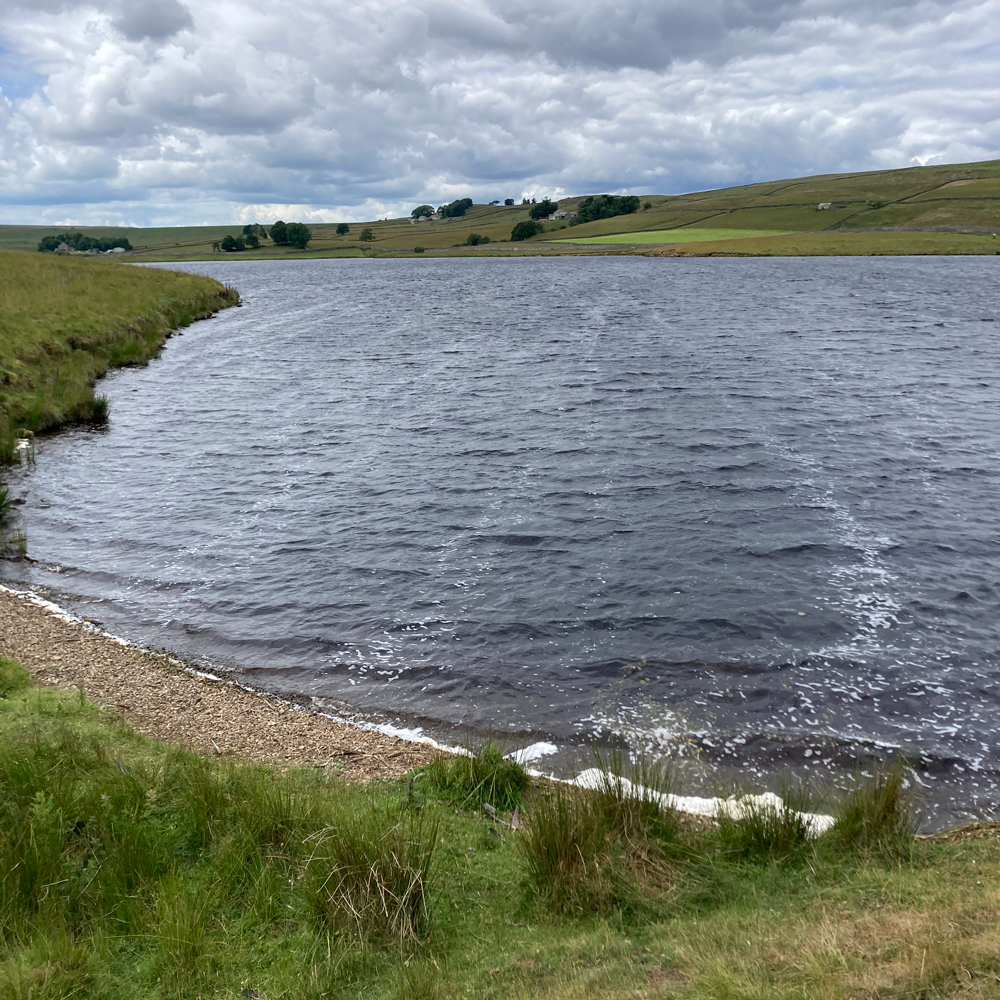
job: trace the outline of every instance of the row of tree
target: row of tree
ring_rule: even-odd
[[[123,236],[106,238],[88,236],[79,232],[74,232],[44,237],[38,242],[38,252],[54,252],[63,242],[71,249],[79,251],[88,251],[94,249],[104,251],[119,248],[126,250],[131,250],[132,246],[127,238]]]
[[[262,224],[249,224],[244,226],[242,236],[227,235],[223,239],[212,244],[213,250],[217,252],[237,252],[259,248],[261,239],[270,238],[275,245],[285,245],[305,250],[312,237],[310,230],[302,223],[286,223],[280,219],[271,226],[270,233]]]

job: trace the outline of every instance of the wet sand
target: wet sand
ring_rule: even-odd
[[[222,755],[252,761],[328,767],[355,781],[395,777],[430,760],[437,751],[430,747],[359,728],[312,713],[271,696],[247,690],[228,680],[213,680],[188,673],[182,664],[172,658],[128,645],[84,623],[68,620],[30,597],[0,587],[0,652],[22,664],[39,684],[67,689],[84,688],[87,698],[120,718],[136,732],[184,746],[206,756]]]

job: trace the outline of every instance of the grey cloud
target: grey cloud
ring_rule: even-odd
[[[50,13],[57,13],[88,8],[109,12],[112,16],[112,23],[128,40],[139,41],[146,39],[161,41],[192,25],[191,12],[178,0],[15,0],[8,5],[12,9]]]
[[[1000,0],[528,0],[201,0],[189,10],[176,3],[103,0],[99,18],[94,4],[25,8],[0,34],[0,43],[47,76],[45,90],[7,105],[0,154],[0,203],[26,200],[88,203],[117,198],[134,208],[147,193],[146,219],[228,218],[239,203],[357,207],[358,215],[466,194],[481,198],[606,190],[673,191],[830,170],[874,168],[936,157],[985,158],[1000,149],[997,85],[988,45],[1000,20]],[[125,40],[175,38],[174,44],[147,46]]]
[[[135,41],[146,39],[161,41],[174,35],[183,29],[192,27],[193,23],[190,11],[177,0],[122,0],[112,23],[129,39]]]

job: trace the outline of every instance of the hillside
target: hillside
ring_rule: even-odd
[[[528,218],[529,206],[474,205],[463,217],[411,224],[408,217],[350,224],[349,234],[337,236],[334,223],[310,226],[314,237],[306,252],[264,243],[259,249],[230,256],[242,258],[369,256],[387,253],[411,255],[418,246],[435,253],[613,253],[656,252],[657,245],[685,244],[684,254],[747,253],[792,254],[919,253],[996,253],[992,233],[1000,228],[1000,160],[788,179],[678,195],[644,195],[640,212],[579,225],[547,223],[545,233],[523,243],[508,243],[513,225]],[[143,229],[82,228],[93,236],[127,235],[135,249],[125,259],[170,261],[219,258],[211,243],[242,231],[240,226]],[[56,234],[57,228],[0,226],[0,249],[34,250],[41,236]],[[489,238],[490,243],[477,247],[462,246],[472,232]],[[584,198],[580,196],[561,199],[559,207],[573,211]],[[362,228],[371,228],[373,240],[360,241]]]

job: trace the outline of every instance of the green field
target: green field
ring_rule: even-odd
[[[557,241],[561,243],[575,243],[587,245],[606,244],[661,244],[699,242],[757,237],[770,237],[788,235],[781,231],[704,228],[681,228],[676,229],[653,231],[641,231],[594,237],[586,237],[575,240],[571,238],[565,238]]]
[[[116,261],[0,251],[0,456],[9,457],[14,432],[23,428],[37,433],[75,422],[92,422],[104,419],[106,404],[93,395],[94,381],[113,367],[145,363],[156,354],[171,331],[238,301],[238,294],[210,278],[165,270],[125,267]]]
[[[916,840],[904,833],[905,803],[890,776],[845,802],[837,830],[808,841],[793,823],[756,818],[697,826],[614,791],[577,792],[537,782],[523,789],[523,774],[487,746],[476,758],[439,763],[397,782],[352,787],[330,769],[270,767],[199,756],[139,735],[79,694],[34,688],[17,664],[0,656],[0,995],[7,1000],[236,1000],[241,997],[277,1000],[777,1000],[983,1000],[1000,997],[1000,842],[990,836]],[[511,830],[511,809],[518,802],[521,823]]]

